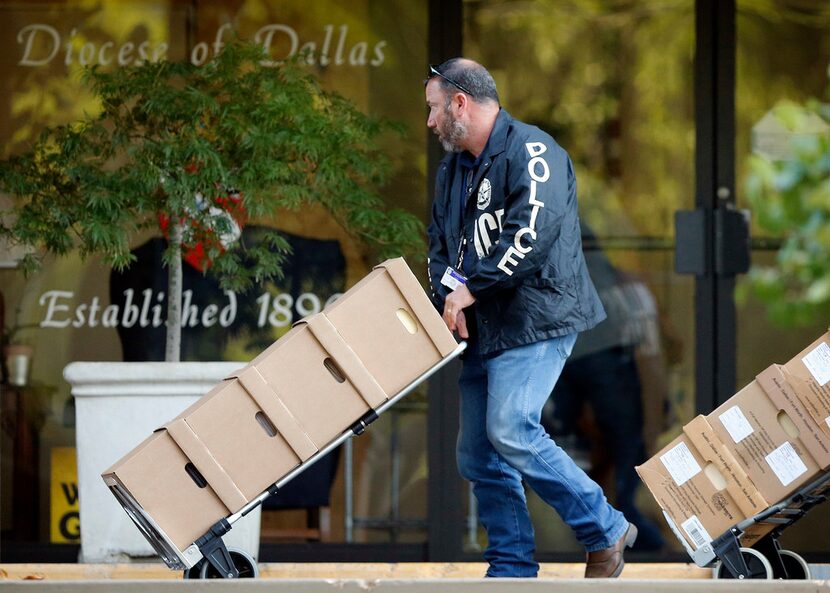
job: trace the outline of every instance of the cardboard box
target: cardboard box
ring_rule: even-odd
[[[727,447],[766,500],[775,503],[785,498],[799,487],[816,477],[820,472],[820,467],[799,437],[800,433],[797,426],[800,404],[787,400],[775,402],[757,379],[746,386],[706,417],[720,439]],[[780,390],[772,389],[774,397],[780,398],[782,394]],[[765,378],[772,379],[771,374]]]
[[[229,492],[222,497],[231,512],[235,512],[305,460],[318,450],[293,417],[271,391],[259,389],[255,369],[244,369],[237,377],[224,381],[162,428],[168,432],[179,446],[194,462],[199,451],[204,450],[222,471],[213,473],[216,468],[197,466],[211,485],[225,484]]]
[[[118,478],[137,501],[177,545],[186,547],[199,536],[218,519],[234,513],[342,433],[371,407],[359,388],[371,393],[377,405],[386,398],[353,354],[347,363],[349,349],[323,315],[319,314],[296,326],[233,377],[225,380],[157,431],[166,446],[131,452],[133,479],[128,482],[121,477],[127,468],[121,460],[106,472],[104,477]],[[189,489],[144,489],[135,487],[140,475],[134,468],[147,468],[144,480],[158,482],[157,474],[192,482]],[[348,368],[349,376],[336,376],[332,369]],[[172,515],[158,511],[171,505],[179,511]],[[208,494],[213,500],[207,509],[203,500]],[[192,484],[203,482],[203,487],[194,492]]]
[[[233,378],[222,382],[111,467],[102,476],[108,485],[118,484],[126,489],[180,550],[186,548],[220,518],[234,513],[318,450],[283,405],[264,384],[254,368],[246,368]]]
[[[674,522],[693,551],[710,542],[737,523],[768,508],[767,502],[755,487],[739,464],[719,439],[705,417],[699,415],[684,427],[683,433],[653,457],[635,469],[660,506]],[[755,525],[743,536],[744,545],[750,545],[773,527]]]
[[[786,411],[796,428],[801,441],[821,469],[830,468],[830,436],[826,435],[807,408],[795,392],[784,374],[782,365],[773,364],[755,378],[769,397],[780,409]]]
[[[385,393],[391,396],[399,392],[416,378],[452,352],[457,347],[457,343],[429,298],[402,258],[386,260],[343,295],[325,309],[324,313],[375,379]]]
[[[125,490],[143,510],[164,532],[174,545],[183,550],[206,532],[215,521],[231,512],[210,484],[200,487],[189,473],[191,461],[179,447],[166,430],[161,430],[153,433],[133,450],[101,475],[108,487],[116,487]]]
[[[399,258],[384,262],[319,314],[303,319],[287,334],[254,359],[249,366],[256,368],[269,387],[280,399],[315,445],[321,448],[372,409],[376,409],[453,351],[458,344],[403,259]]]
[[[825,434],[830,438],[830,330],[784,365],[782,371],[786,378],[813,418]]]
[[[101,475],[107,483],[124,489],[182,551],[219,519],[235,512],[342,434],[369,411],[379,407],[456,349],[457,343],[403,259],[387,260],[321,313],[304,319],[232,377],[227,378]]]
[[[368,411],[386,402],[386,395],[329,322],[323,312],[296,325],[284,336],[261,353],[240,374],[261,377],[260,385],[274,398],[278,399],[317,448],[321,448],[339,435]]]

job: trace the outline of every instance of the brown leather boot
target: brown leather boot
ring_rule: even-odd
[[[622,537],[612,546],[608,548],[592,552],[588,552],[586,556],[586,563],[585,578],[616,578],[621,574],[624,566],[624,560],[623,556],[625,548],[630,547],[634,544],[637,536],[637,529],[635,525],[629,523],[628,529]]]

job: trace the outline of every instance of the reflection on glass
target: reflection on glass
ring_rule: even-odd
[[[233,33],[266,44],[274,60],[304,54],[310,74],[319,77],[325,88],[344,94],[363,110],[398,122],[402,131],[383,140],[393,164],[384,196],[388,203],[425,217],[427,210],[425,141],[421,84],[427,49],[427,12],[421,2],[305,2],[301,1],[171,2],[166,0],[100,1],[70,0],[51,3],[4,3],[0,10],[0,34],[7,46],[0,68],[0,135],[5,157],[23,149],[45,126],[73,121],[96,109],[78,78],[83,65],[98,63],[105,69],[124,67],[137,60],[162,58],[206,63]],[[150,230],[131,246],[139,260],[128,274],[113,274],[97,260],[83,261],[75,255],[47,263],[41,273],[26,280],[18,270],[0,269],[0,289],[6,305],[6,324],[26,328],[16,333],[23,343],[34,347],[26,386],[14,392],[3,385],[4,411],[19,397],[26,402],[25,436],[4,430],[0,447],[0,523],[3,546],[12,541],[78,543],[77,517],[63,532],[53,528],[60,517],[56,490],[49,489],[58,477],[72,487],[74,471],[57,452],[75,444],[73,401],[60,372],[70,360],[143,360],[157,358],[160,325],[132,323],[128,327],[102,323],[101,311],[114,304],[122,311],[144,304],[146,290],[149,318],[160,301],[158,248],[162,233]],[[209,279],[188,267],[192,324],[185,328],[185,360],[249,360],[290,327],[292,322],[319,309],[330,297],[357,282],[374,262],[365,261],[355,241],[322,209],[302,208],[281,213],[277,220],[251,221],[245,240],[257,241],[256,225],[277,227],[291,240],[296,256],[284,279],[236,296],[233,327],[206,326],[199,320],[208,306],[231,309],[230,299]],[[426,517],[425,409],[402,415],[394,432],[387,421],[378,421],[378,435],[356,440],[355,475],[357,501],[385,513],[378,500],[389,500],[390,477],[381,460],[376,472],[368,448],[383,450],[393,431],[399,440],[397,516],[422,520]],[[325,507],[313,518],[302,509],[284,512],[269,526],[283,535],[298,526],[302,537],[310,521],[320,523],[312,537],[342,542],[344,538],[342,466],[334,456],[316,470],[323,489],[300,485],[280,497],[284,506]],[[427,532],[418,522],[395,533],[399,541],[425,541]],[[386,528],[358,534],[364,539],[392,537]],[[59,320],[53,327],[40,327],[44,319]],[[15,443],[26,445],[25,455],[15,453]],[[21,372],[23,359],[13,358],[14,368]],[[413,260],[412,269],[424,269]]]
[[[615,492],[615,507],[638,527],[639,533],[634,549],[654,551],[664,547],[664,539],[657,524],[645,516],[635,501],[640,480],[633,468],[647,459],[644,437],[643,393],[637,357],[652,358],[662,353],[659,314],[653,293],[641,279],[614,266],[601,249],[595,248],[585,253],[588,268],[608,317],[597,327],[581,334],[549,401],[550,416],[546,428],[557,443],[572,450],[574,455],[582,456],[585,468]],[[583,239],[590,244],[595,244],[595,238],[590,228],[583,224]],[[603,442],[605,449],[592,455],[592,443]]]

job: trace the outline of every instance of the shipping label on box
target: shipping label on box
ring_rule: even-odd
[[[690,546],[695,550],[708,543],[742,520],[764,510],[768,505],[702,416],[698,417],[684,427],[684,433],[636,470],[660,506],[669,516],[682,533]]]
[[[771,399],[757,380],[752,382],[706,417],[722,442],[729,450],[764,497],[775,502],[781,500],[818,474],[820,469],[816,461],[801,441],[795,420],[790,418],[790,408],[782,408]]]
[[[830,436],[830,330],[784,365],[782,371],[786,378],[824,433]]]
[[[707,462],[707,469],[712,470],[715,476],[719,475],[723,478],[724,482],[718,484],[727,491],[740,509],[747,517],[757,513],[769,506],[766,498],[758,489],[737,461],[728,447],[725,446],[704,416],[699,415],[683,427],[683,432]]]

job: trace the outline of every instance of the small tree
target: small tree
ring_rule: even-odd
[[[84,79],[101,102],[101,115],[45,130],[29,152],[0,162],[0,190],[18,197],[12,212],[0,213],[0,236],[36,248],[21,263],[27,273],[38,268],[45,253],[64,254],[77,248],[82,256],[98,253],[117,270],[131,264],[130,240],[138,231],[161,224],[169,240],[164,259],[169,278],[166,361],[180,360],[182,254],[202,245],[204,270],[217,274],[225,288],[238,290],[271,277],[279,277],[289,244],[275,231],[264,244],[248,248],[225,240],[236,232],[235,219],[241,215],[257,219],[306,204],[322,204],[345,229],[379,258],[422,249],[422,225],[416,217],[400,211],[387,211],[375,189],[382,183],[389,166],[377,147],[377,137],[390,125],[366,116],[344,97],[323,90],[297,61],[270,63],[260,46],[234,40],[213,61],[199,68],[187,62],[164,61],[106,72],[94,68],[86,71]]]
[[[782,240],[774,266],[753,265],[747,280],[747,287],[766,305],[770,318],[782,325],[806,325],[830,318],[830,132],[815,133],[815,122],[830,121],[830,106],[809,100],[805,105],[785,101],[776,107],[775,115],[793,133],[792,154],[788,159],[774,161],[759,155],[751,155],[745,185],[746,194],[759,226]]]

